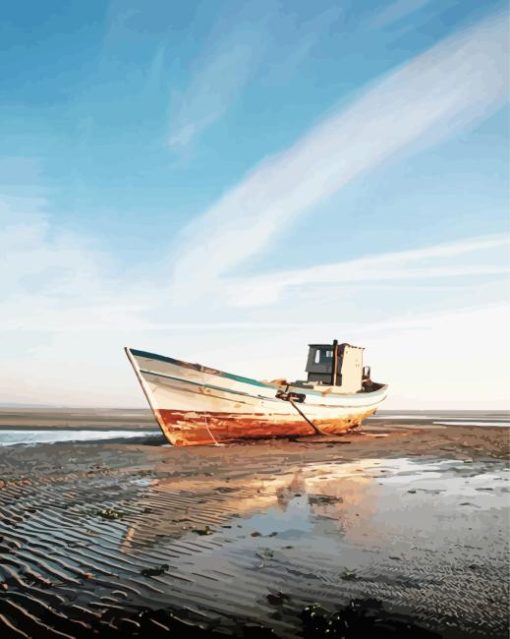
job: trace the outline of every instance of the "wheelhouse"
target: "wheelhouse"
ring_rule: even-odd
[[[363,368],[363,348],[344,343],[340,344],[335,340],[332,344],[310,344],[306,368],[308,382],[339,387],[343,392],[350,393],[363,391],[364,381],[369,379],[370,373],[368,367]]]

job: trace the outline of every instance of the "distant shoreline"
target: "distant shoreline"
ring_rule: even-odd
[[[65,430],[153,430],[157,431],[159,428],[151,411],[147,409],[89,409],[67,408],[12,408],[0,407],[0,430],[50,430],[54,429]],[[395,428],[410,427],[414,428],[427,427],[441,427],[441,421],[449,420],[463,422],[458,425],[468,425],[485,427],[495,425],[504,427],[510,425],[510,413],[503,411],[431,411],[388,410],[379,412],[364,422],[364,428]]]
[[[46,413],[57,414],[61,413],[70,414],[77,414],[114,415],[119,413],[133,415],[151,414],[150,408],[141,407],[93,407],[71,406],[58,406],[27,404],[9,404],[0,402],[0,416],[6,413],[20,413],[31,414]],[[468,414],[491,415],[500,414],[510,417],[510,405],[508,409],[495,409],[491,408],[483,409],[470,409],[460,408],[450,409],[432,408],[428,409],[394,408],[385,408],[377,411],[377,415],[406,414],[426,415],[433,414]]]
[[[73,430],[81,429],[94,430],[136,430],[159,429],[151,411],[146,409],[52,409],[48,408],[40,409],[18,409],[1,407],[0,412],[0,430],[39,430],[50,429]]]

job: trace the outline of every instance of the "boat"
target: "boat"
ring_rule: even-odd
[[[218,444],[239,440],[263,438],[338,435],[360,426],[363,420],[375,412],[387,396],[387,385],[372,382],[369,367],[363,365],[363,348],[335,341],[331,344],[310,344],[306,368],[307,380],[288,382],[284,379],[264,381],[229,373],[213,368],[127,347],[125,351],[158,424],[169,443],[176,446]]]

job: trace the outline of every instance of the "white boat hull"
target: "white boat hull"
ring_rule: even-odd
[[[340,433],[360,425],[363,419],[374,413],[386,396],[387,387],[382,385],[373,391],[350,394],[335,393],[331,387],[325,387],[324,391],[297,386],[288,388],[272,383],[266,383],[162,356],[127,348],[126,352],[158,423],[168,441],[175,445],[211,444],[242,439],[315,435],[319,433],[331,435]],[[277,398],[276,393],[284,388],[304,396],[304,402],[296,403]]]

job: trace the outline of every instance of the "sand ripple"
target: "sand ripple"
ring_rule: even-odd
[[[200,629],[223,628],[237,636],[260,623],[283,637],[297,637],[302,630],[299,611],[315,600],[330,612],[354,599],[370,597],[396,617],[405,614],[431,632],[454,636],[505,636],[507,631],[508,563],[505,510],[508,500],[508,473],[500,455],[501,443],[480,455],[481,441],[435,435],[436,458],[431,459],[431,443],[422,432],[412,444],[400,431],[393,441],[349,436],[350,444],[262,444],[190,451],[134,445],[58,445],[0,451],[0,623],[2,639],[23,637],[164,636],[172,628],[175,636],[201,637]],[[428,459],[416,466],[417,455],[428,451]],[[396,450],[415,455],[390,458]],[[458,454],[438,452],[453,445]]]

